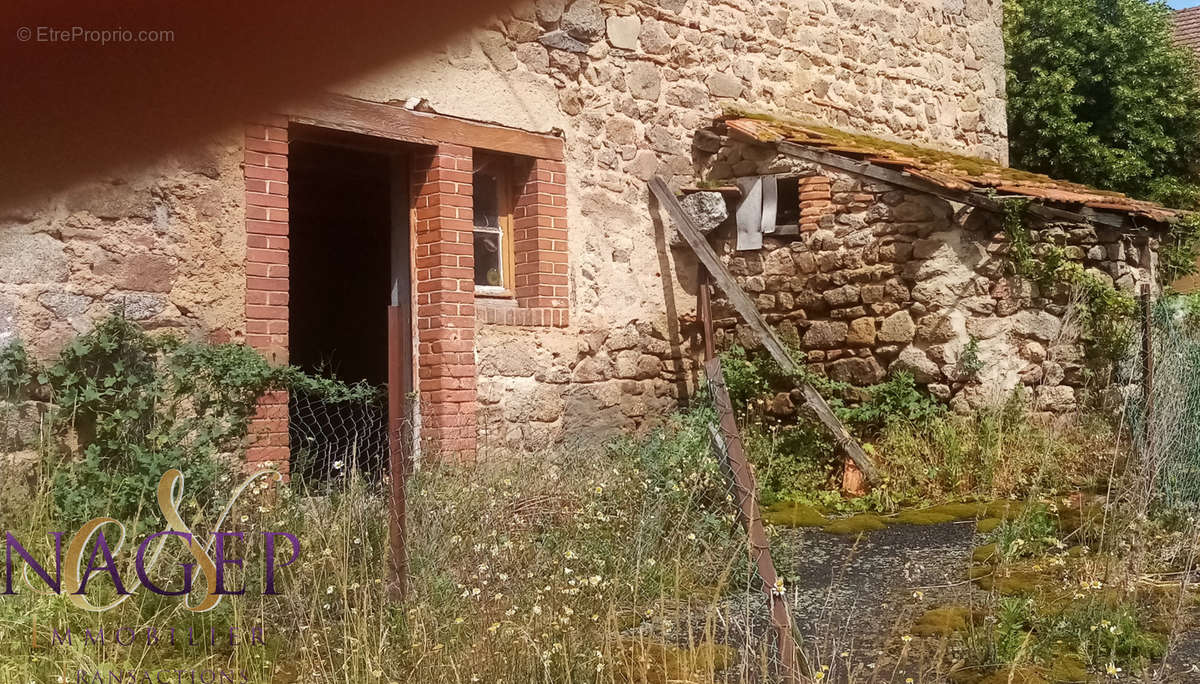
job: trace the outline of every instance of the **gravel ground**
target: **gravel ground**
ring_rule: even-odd
[[[860,535],[834,535],[811,529],[784,530],[777,544],[776,565],[785,570],[790,580],[793,618],[805,640],[805,650],[812,664],[830,666],[830,681],[844,681],[850,672],[856,673],[856,680],[874,675],[879,681],[903,681],[910,673],[892,668],[889,650],[900,646],[898,629],[920,614],[927,605],[960,602],[975,589],[963,579],[976,541],[975,521],[927,525],[895,525]],[[919,590],[924,596],[919,600],[912,595]]]
[[[771,544],[775,565],[786,581],[792,617],[803,640],[803,651],[811,667],[827,667],[824,683],[904,683],[909,677],[922,684],[946,682],[938,674],[956,655],[937,651],[929,639],[915,639],[900,666],[901,637],[927,609],[952,605],[978,607],[990,597],[965,578],[972,552],[982,541],[972,520],[929,525],[894,525],[856,535],[834,535],[815,528],[781,528]],[[665,633],[646,624],[630,632],[657,632],[669,641],[684,643],[708,638],[744,649],[740,665],[724,674],[728,681],[771,681],[762,673],[774,669],[764,596],[756,592],[728,597]],[[1200,684],[1200,628],[1179,634],[1167,662],[1169,674],[1161,673],[1157,680],[1171,684]]]
[[[1195,683],[1200,683],[1200,629],[1192,629],[1178,635],[1177,639],[1171,646],[1171,651],[1166,661],[1167,673],[1164,677],[1164,681],[1174,684]]]

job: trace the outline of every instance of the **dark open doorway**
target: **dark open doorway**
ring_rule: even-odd
[[[298,126],[289,146],[289,362],[309,372],[376,388],[380,391],[339,398],[294,391],[289,403],[289,429],[293,475],[313,482],[339,476],[354,467],[373,475],[386,472],[388,457],[388,418],[389,344],[409,344],[408,340],[389,340],[388,313],[399,278],[405,292],[408,274],[407,169],[405,149],[370,138]],[[396,253],[404,255],[402,267],[394,265]]]

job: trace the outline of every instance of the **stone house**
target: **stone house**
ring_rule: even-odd
[[[810,367],[834,380],[860,386],[881,382],[890,369],[904,370],[955,409],[966,410],[1003,401],[1017,385],[1029,388],[1037,410],[1060,412],[1075,410],[1078,392],[1092,386],[1084,326],[1071,288],[1060,283],[1037,284],[1013,273],[1003,200],[1037,200],[1036,210],[1021,218],[1033,245],[1053,245],[1098,281],[1136,296],[1144,285],[1154,288],[1159,241],[1177,214],[1158,205],[1004,167],[997,163],[810,125],[760,117],[727,119],[710,131],[701,175],[705,186],[725,185],[719,192],[735,217],[717,225],[711,235],[731,273],[771,324],[805,353]],[[713,316],[719,338],[755,347],[758,341],[722,298],[715,299]],[[691,190],[685,206],[714,191]]]
[[[1000,0],[757,0],[709,3],[697,0],[537,0],[514,5],[420,58],[405,59],[267,112],[162,157],[5,211],[0,220],[0,344],[17,338],[44,358],[116,306],[151,329],[174,329],[196,338],[245,342],[277,361],[335,368],[344,379],[385,383],[390,379],[421,398],[412,414],[424,451],[468,458],[487,448],[539,448],[571,437],[639,427],[667,413],[694,385],[695,260],[670,244],[671,230],[652,209],[645,181],[658,174],[680,189],[710,179],[778,171],[775,153],[756,146],[725,153],[710,127],[730,106],[801,117],[840,128],[1004,165],[1007,154]],[[797,198],[805,229],[799,237],[765,236],[761,253],[730,252],[731,261],[773,317],[813,343],[810,358],[834,375],[869,381],[902,356],[933,385],[956,352],[932,339],[969,332],[990,340],[994,317],[983,299],[931,332],[928,311],[947,309],[944,293],[922,293],[923,271],[859,284],[857,256],[939,264],[942,250],[954,251],[953,277],[981,289],[997,275],[938,241],[960,218],[944,200],[835,173],[819,174],[806,161],[787,171],[813,178]],[[253,427],[248,460],[286,462],[289,452],[288,396],[266,397]],[[1015,292],[1020,308],[1003,318],[1044,343],[1044,319]],[[1079,243],[1119,260],[1136,258],[1100,233]],[[814,268],[804,286],[770,280]],[[901,343],[917,339],[923,360]]]

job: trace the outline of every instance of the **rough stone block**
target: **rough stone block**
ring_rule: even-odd
[[[993,318],[972,316],[966,319],[965,324],[968,335],[979,340],[984,340],[996,338],[1009,330],[1011,323],[1007,318]]]
[[[596,0],[575,0],[562,14],[559,21],[560,28],[572,37],[580,41],[593,42],[603,36],[605,29],[605,21],[603,12]]]
[[[113,293],[105,296],[102,301],[107,304],[115,311],[123,311],[123,315],[131,320],[140,321],[155,317],[166,310],[167,304],[165,296],[158,294],[128,292],[126,293]]]
[[[120,289],[147,292],[169,292],[173,284],[176,269],[174,260],[168,256],[146,253],[137,253],[129,255],[111,254],[94,265],[93,272],[97,275],[109,280]]]
[[[911,374],[916,382],[925,384],[938,382],[941,378],[941,371],[937,364],[933,361],[921,350],[913,346],[910,346],[901,351],[889,368],[890,372],[905,371]]]
[[[826,372],[829,378],[835,381],[848,383],[853,385],[864,386],[875,384],[882,380],[885,374],[884,370],[873,357],[856,358],[843,358],[828,364],[826,368]]]
[[[901,343],[905,344],[913,340],[916,328],[915,324],[910,314],[906,309],[893,313],[882,321],[876,338],[883,343]]]
[[[843,287],[825,291],[822,295],[827,304],[832,307],[842,307],[852,305],[858,303],[859,299],[859,287],[855,285],[844,285]]]
[[[1013,331],[1021,337],[1030,338],[1044,342],[1052,341],[1058,336],[1061,329],[1061,321],[1053,315],[1045,311],[1025,310],[1019,312],[1013,316]]]
[[[710,93],[713,97],[724,98],[736,98],[740,97],[744,89],[744,83],[736,76],[722,72],[715,72],[706,79],[706,85]]]
[[[838,346],[844,342],[849,328],[846,323],[835,321],[814,321],[805,333],[802,339],[802,344],[809,348],[829,348]]]
[[[14,402],[0,401],[0,452],[28,450],[36,450],[41,444],[42,434],[52,408],[50,404],[33,401]]]
[[[0,232],[0,282],[8,284],[49,283],[62,282],[66,280],[69,272],[68,259],[62,242],[45,233],[24,233],[5,230]]]
[[[875,318],[867,317],[860,317],[850,322],[846,340],[846,344],[855,345],[869,346],[874,344],[876,337]]]
[[[555,30],[541,35],[538,39],[539,42],[549,48],[580,54],[588,52],[589,45],[575,38],[564,31],[560,30]]]
[[[1037,388],[1035,407],[1038,410],[1060,413],[1074,410],[1076,406],[1075,392],[1073,387],[1062,385],[1054,386],[1044,385]]]
[[[558,22],[562,15],[567,0],[535,0],[535,10],[537,20],[545,24],[553,24]]]
[[[918,342],[930,344],[944,343],[956,339],[958,335],[954,325],[954,320],[948,311],[924,315],[918,323],[915,338]]]
[[[638,99],[650,101],[657,101],[660,95],[662,77],[659,69],[654,63],[638,61],[630,64],[626,82],[632,96]]]
[[[609,43],[614,47],[627,50],[636,50],[638,46],[638,37],[641,30],[641,19],[635,15],[627,16],[609,16],[606,21],[606,30]]]
[[[640,31],[639,38],[641,47],[646,53],[659,55],[669,53],[672,41],[662,23],[656,20],[650,19],[643,23]]]

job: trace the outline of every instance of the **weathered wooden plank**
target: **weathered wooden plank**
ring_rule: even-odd
[[[650,189],[660,204],[669,214],[674,225],[736,310],[756,334],[767,351],[786,373],[796,374],[799,369],[779,339],[770,328],[748,296],[720,261],[717,255],[693,223],[662,178],[656,176],[650,182]],[[863,473],[868,482],[879,482],[879,473],[872,461],[844,427],[819,393],[806,382],[800,385],[807,404],[811,407],[819,421],[829,430],[845,453],[849,456]]]
[[[752,302],[723,265],[712,248],[692,222],[664,181],[659,176],[650,180],[650,188],[662,207],[668,212],[676,228],[711,275],[716,285],[725,293],[734,309],[756,330],[763,329],[769,332],[769,328]],[[773,334],[769,334],[761,340],[773,357],[786,358],[790,368],[794,366],[779,340]]]
[[[870,179],[929,194],[997,213],[1004,213],[1003,202],[974,191],[954,190],[912,176],[898,170],[882,167],[871,162],[851,159],[839,155],[805,146],[787,142],[781,142],[776,145],[781,152],[797,158],[834,168]],[[1097,223],[1116,228],[1126,229],[1131,226],[1126,216],[1090,210],[1087,215],[1031,202],[1026,209],[1028,213],[1047,220],[1058,221]]]
[[[730,481],[738,511],[739,518],[748,536],[748,548],[768,602],[770,623],[775,633],[779,652],[781,673],[787,683],[798,683],[800,674],[796,668],[797,648],[788,607],[770,551],[770,544],[762,521],[757,499],[757,486],[752,467],[745,455],[744,448],[724,378],[719,358],[712,358],[705,363],[706,378],[718,419],[718,425],[710,425],[710,443],[714,454]]]
[[[736,249],[741,251],[762,249],[763,237],[761,226],[762,216],[762,179],[758,177],[746,177],[737,179],[738,185],[742,192],[742,199],[735,212],[737,233]]]
[[[709,274],[704,266],[700,265],[698,269],[697,282],[697,312],[701,322],[705,360],[707,362],[715,358],[714,337],[710,297]]]
[[[762,192],[761,233],[765,235],[774,233],[776,229],[777,201],[777,177],[773,175],[762,176]]]
[[[290,121],[391,139],[424,144],[450,143],[505,153],[560,161],[564,159],[563,140],[555,136],[513,129],[446,116],[412,111],[401,106],[366,101],[346,96],[329,94],[294,106],[289,116]]]

